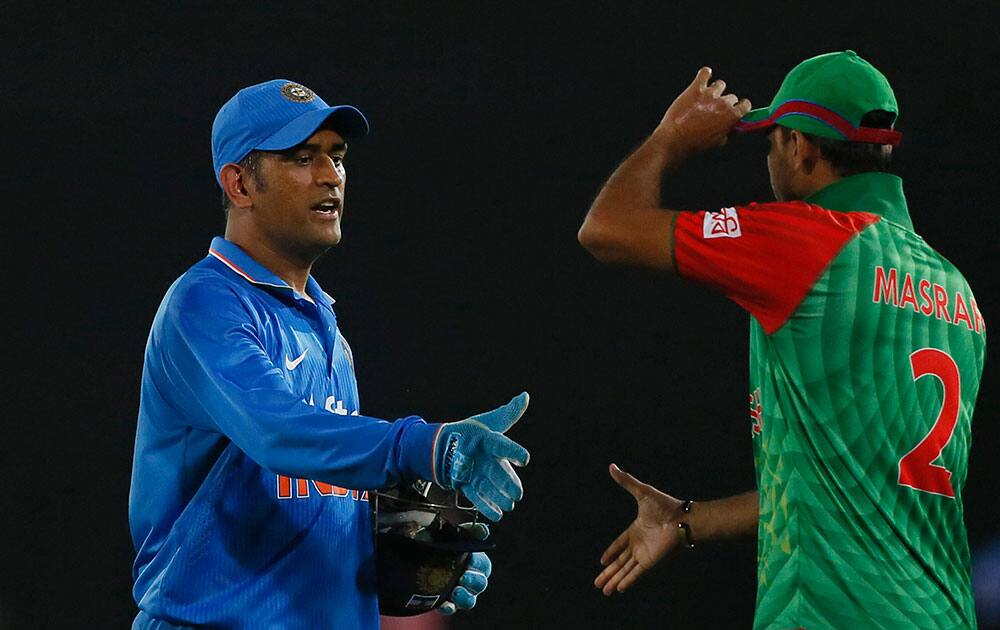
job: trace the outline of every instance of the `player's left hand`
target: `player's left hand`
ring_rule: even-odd
[[[601,558],[601,564],[605,567],[595,580],[593,584],[607,596],[626,590],[643,574],[681,544],[676,522],[681,515],[682,501],[664,493],[619,469],[614,463],[608,469],[614,481],[633,496],[637,503],[637,516],[627,529],[606,549]]]
[[[460,578],[458,585],[452,592],[450,600],[441,605],[438,610],[444,615],[452,615],[458,610],[467,610],[473,608],[477,602],[477,598],[487,587],[492,568],[491,561],[485,552],[476,552],[471,554],[469,563],[466,570]]]

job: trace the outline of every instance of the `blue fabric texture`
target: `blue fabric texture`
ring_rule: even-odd
[[[433,478],[433,447],[439,427],[412,416],[391,422],[361,415],[351,349],[338,328],[332,300],[311,277],[308,281],[306,299],[231,242],[216,238],[207,256],[171,285],[155,317],[145,353],[129,507],[130,528],[137,555],[133,570],[135,599],[141,609],[135,628],[205,625],[223,628],[378,628],[378,614],[368,490],[387,487],[402,480]]]

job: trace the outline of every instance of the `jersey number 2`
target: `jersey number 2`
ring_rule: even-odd
[[[934,348],[923,348],[909,355],[914,381],[928,375],[935,376],[942,382],[944,389],[942,406],[937,418],[927,435],[911,450],[900,459],[898,465],[898,484],[922,491],[953,498],[955,494],[950,481],[952,473],[943,466],[933,464],[953,436],[958,418],[961,388],[958,368],[953,358],[945,352]]]

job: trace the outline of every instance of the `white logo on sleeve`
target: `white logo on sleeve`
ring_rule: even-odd
[[[291,371],[295,370],[304,359],[308,351],[308,347],[303,353],[293,360],[290,360],[286,355],[285,360],[285,366],[287,370]]]
[[[737,238],[741,236],[741,230],[736,209],[732,207],[724,208],[717,212],[706,212],[704,216],[703,229],[703,236],[705,239],[716,238]]]

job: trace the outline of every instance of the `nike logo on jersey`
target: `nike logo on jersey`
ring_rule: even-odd
[[[285,366],[287,370],[291,371],[295,370],[304,359],[308,351],[308,348],[302,352],[303,353],[293,360],[290,360],[286,355],[285,360]]]

